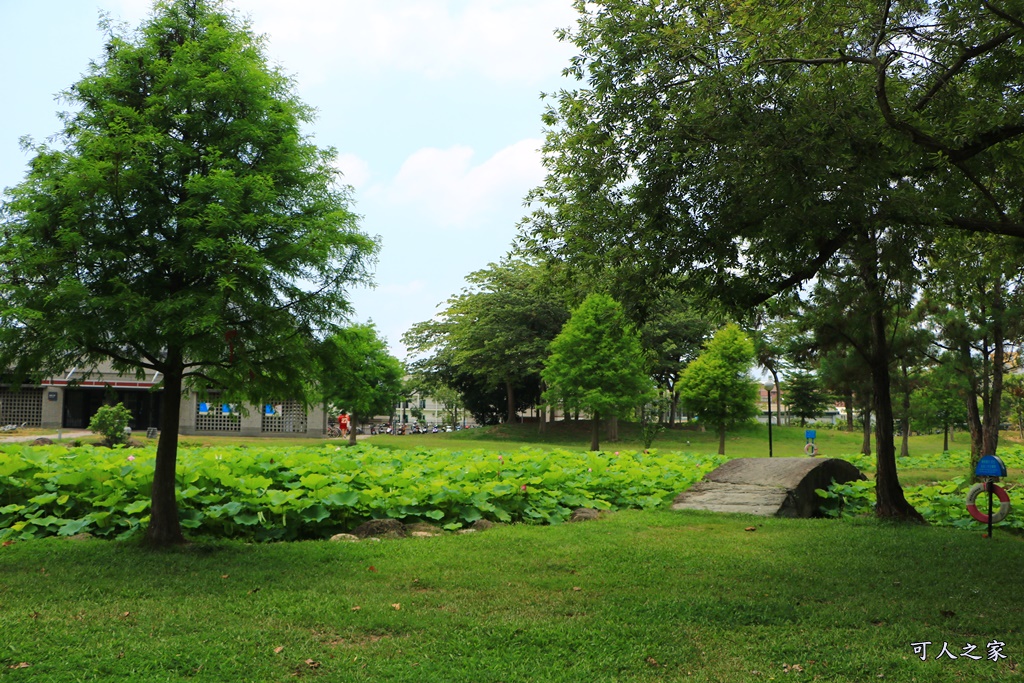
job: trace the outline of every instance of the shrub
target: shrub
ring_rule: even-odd
[[[112,446],[126,442],[128,437],[126,430],[132,417],[131,413],[121,402],[113,406],[101,406],[91,419],[89,425],[89,430],[103,435],[108,445]]]

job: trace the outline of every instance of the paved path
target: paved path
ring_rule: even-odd
[[[92,435],[93,433],[89,431],[77,430],[66,430],[59,435],[57,433],[45,434],[20,435],[16,434],[12,436],[0,436],[0,443],[30,442],[40,438],[47,438],[56,441],[58,438],[68,440],[76,439]]]

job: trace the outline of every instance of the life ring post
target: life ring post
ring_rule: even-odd
[[[1006,466],[1001,459],[993,455],[985,455],[979,460],[974,473],[983,482],[973,485],[967,494],[967,509],[970,515],[978,521],[987,524],[987,537],[991,540],[993,532],[993,524],[1004,519],[1010,511],[1010,502],[1006,490],[994,483],[1002,477],[1007,476]],[[978,510],[975,502],[978,495],[983,491],[987,492],[989,513],[985,514]],[[993,495],[999,499],[1000,504],[998,512],[993,512]]]

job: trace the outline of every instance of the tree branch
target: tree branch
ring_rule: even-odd
[[[1020,238],[1024,238],[1024,224],[1018,222],[1004,221],[997,221],[964,217],[949,217],[944,220],[945,224],[951,227],[970,232],[1001,235]]]
[[[1024,20],[1021,19],[1010,14],[1004,10],[995,6],[990,2],[983,0],[981,4],[994,14],[1011,24],[1019,28],[1024,29]]]
[[[967,65],[970,60],[993,49],[1011,38],[1017,32],[1013,31],[1005,31],[986,42],[964,51],[958,60],[941,74],[933,85],[917,103],[911,107],[911,111],[920,111],[926,107],[934,96],[957,74]]]
[[[951,160],[960,161],[968,159],[1000,143],[1024,134],[1024,125],[1018,124],[1013,124],[992,129],[977,136],[975,141],[955,150],[951,150],[949,154]]]
[[[772,284],[768,289],[757,294],[747,303],[751,307],[761,304],[774,296],[815,276],[822,267],[850,240],[852,229],[845,229],[836,236],[820,245],[818,255],[807,263],[805,267],[794,272],[790,276]]]

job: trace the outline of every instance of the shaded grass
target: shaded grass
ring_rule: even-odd
[[[4,634],[0,677],[14,681],[270,681],[300,679],[339,681],[717,681],[806,680],[973,681],[1019,680],[1018,662],[1024,659],[1024,595],[993,583],[993,569],[1008,578],[1024,572],[1024,540],[1004,535],[989,541],[962,531],[847,521],[768,519],[697,512],[621,512],[599,522],[548,527],[516,525],[473,535],[358,543],[307,542],[264,545],[220,542],[155,553],[128,544],[54,539],[17,543],[0,549],[0,628]],[[966,660],[919,661],[909,643],[947,641],[957,655],[967,643],[1006,642],[1002,662]]]

